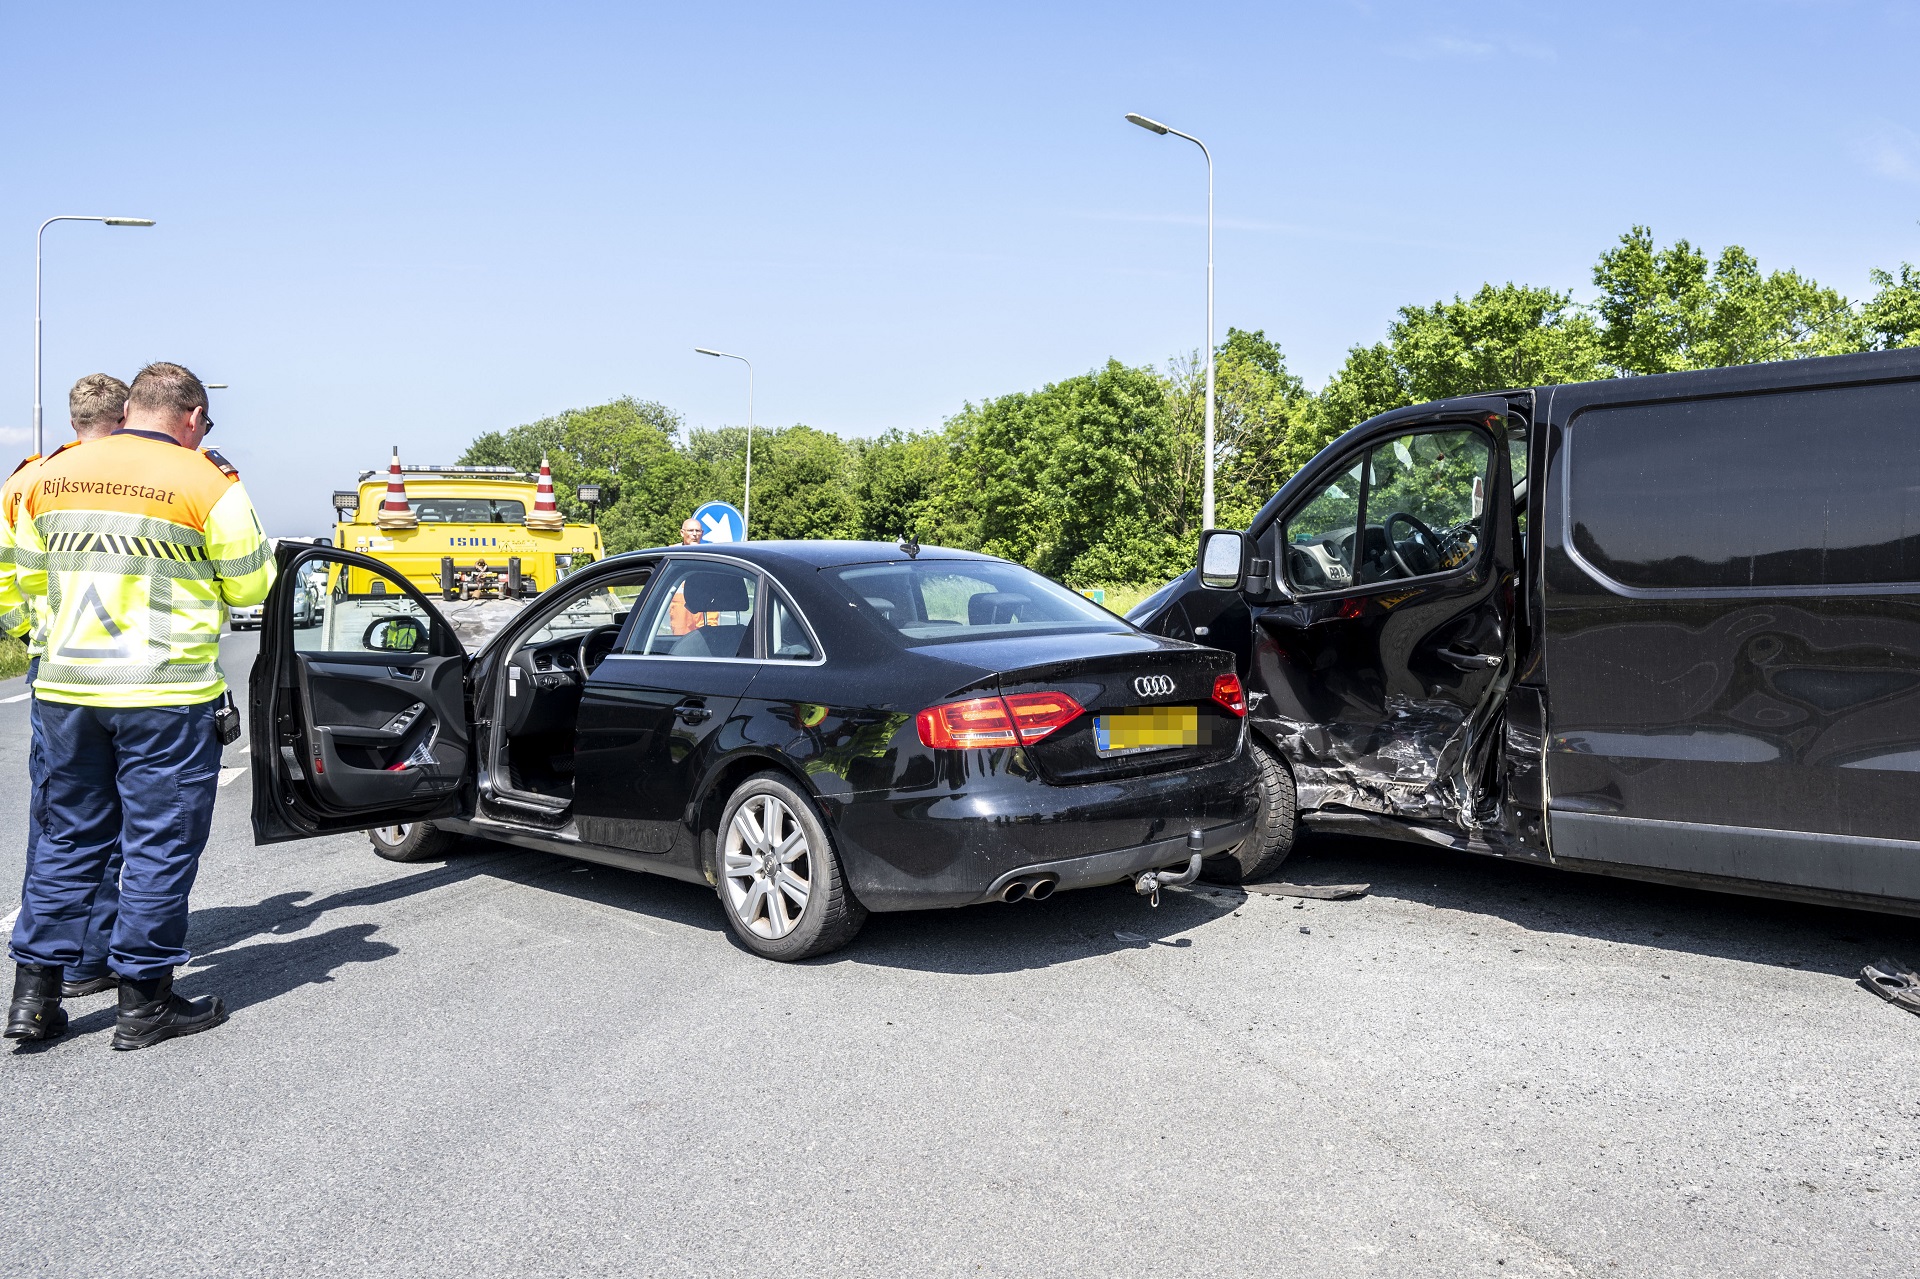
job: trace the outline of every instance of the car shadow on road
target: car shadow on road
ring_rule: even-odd
[[[316,898],[309,892],[284,892],[248,905],[202,907],[193,911],[189,931],[189,945],[196,955],[204,956],[259,936],[300,933],[329,911],[380,906],[487,874],[493,865],[539,855],[480,841],[462,841],[455,854],[442,864],[424,864],[419,870],[389,880]]]
[[[1373,895],[1417,902],[1434,908],[1495,917],[1532,931],[1855,977],[1863,965],[1887,953],[1920,958],[1920,920],[1874,912],[1752,897],[1569,871],[1536,864],[1364,837],[1315,835],[1284,866],[1285,878],[1314,883],[1368,882]]]
[[[817,964],[852,962],[958,974],[981,974],[1041,968],[1107,952],[1155,947],[1186,948],[1192,940],[1180,935],[1238,907],[1244,896],[1238,889],[1163,894],[1157,910],[1125,883],[1058,895],[1045,901],[871,915],[861,933],[846,948],[807,962]],[[576,862],[559,855],[530,854],[528,859],[489,863],[485,874],[583,901],[713,933],[716,941],[744,950],[728,930],[713,888],[653,874]]]

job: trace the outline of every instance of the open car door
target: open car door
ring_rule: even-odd
[[[1301,809],[1385,816],[1472,830],[1491,817],[1498,798],[1490,771],[1493,731],[1515,662],[1516,546],[1507,442],[1508,403],[1501,398],[1448,401],[1431,412],[1397,414],[1316,459],[1265,541],[1281,584],[1280,599],[1254,608],[1253,685],[1271,696],[1253,715],[1294,764]]]
[[[250,680],[250,737],[255,839],[260,844],[456,815],[472,771],[472,734],[465,690],[468,658],[453,629],[423,595],[387,566],[369,557],[322,546],[286,543],[277,552],[279,574],[263,612],[260,652]],[[324,565],[326,579],[315,626],[313,600],[299,598],[318,577],[311,565]]]

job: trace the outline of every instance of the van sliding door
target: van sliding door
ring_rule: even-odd
[[[1619,390],[1585,389],[1589,407],[1557,410],[1544,529],[1550,827],[1555,855],[1868,895],[1920,898],[1920,549],[1920,382],[1901,381],[1609,406]]]

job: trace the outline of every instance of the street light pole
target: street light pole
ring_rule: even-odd
[[[750,536],[751,475],[754,383],[752,363],[743,356],[706,348],[696,348],[696,353],[719,358],[729,358],[741,361],[747,368],[749,383],[749,414],[747,432],[745,482],[743,494],[743,541]]]
[[[95,221],[110,226],[154,226],[154,221],[150,219],[85,215],[57,215],[42,222],[36,232],[34,354],[35,379],[33,413],[33,447],[36,454],[44,454],[42,419],[42,252],[44,231],[48,225],[58,221]]]
[[[1200,139],[1136,113],[1128,113],[1125,117],[1129,122],[1160,135],[1169,134],[1192,142],[1201,149],[1207,167],[1207,268],[1205,410],[1204,449],[1203,528],[1213,528],[1215,519],[1215,361],[1212,337],[1214,330],[1214,182],[1210,151]]]

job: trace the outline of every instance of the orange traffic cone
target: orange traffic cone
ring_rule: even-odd
[[[408,502],[397,447],[394,445],[389,471],[387,493],[376,515],[376,525],[384,529],[407,529],[416,527],[418,521]]]
[[[543,455],[539,470],[535,507],[525,518],[525,525],[531,529],[560,529],[564,523],[564,515],[558,509],[555,501],[551,475],[547,458]]]

